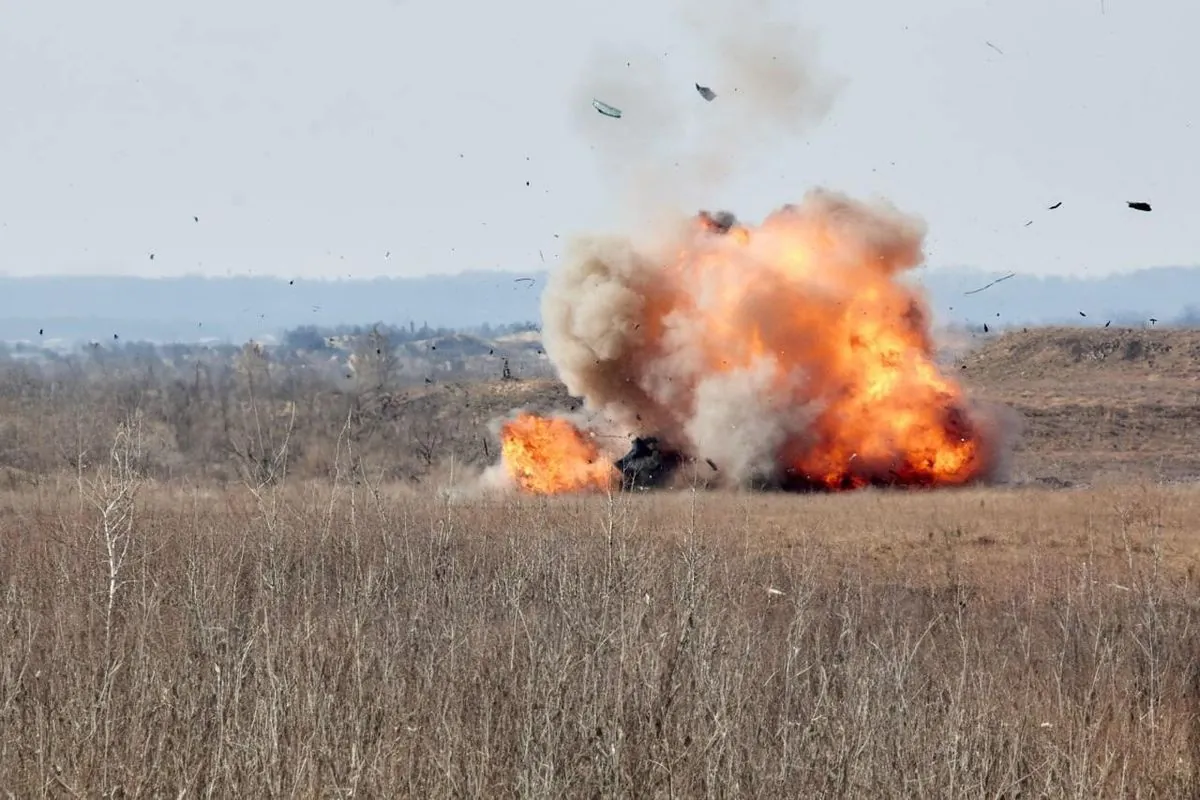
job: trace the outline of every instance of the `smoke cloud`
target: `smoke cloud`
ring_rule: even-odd
[[[770,146],[805,133],[826,117],[843,82],[816,68],[816,38],[776,12],[770,0],[753,0],[743,3],[676,1],[676,15],[690,31],[689,45],[697,46],[704,76],[682,76],[671,71],[670,53],[605,50],[594,53],[581,81],[575,104],[578,125],[599,159],[607,177],[621,189],[621,205],[639,222],[656,229],[670,212],[702,206],[708,194],[723,187],[730,178],[747,167],[751,158]],[[594,97],[623,109],[625,115],[618,121],[597,115],[589,103]],[[693,87],[696,80],[711,85],[718,95],[714,102],[705,102]]]

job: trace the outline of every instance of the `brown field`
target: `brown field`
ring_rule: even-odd
[[[953,364],[972,393],[1012,404],[1026,422],[1009,485],[937,492],[874,491],[826,496],[683,491],[581,498],[487,497],[471,492],[461,475],[495,455],[484,426],[491,415],[528,402],[546,409],[569,401],[558,385],[529,382],[425,388],[394,396],[332,397],[246,367],[220,391],[196,381],[194,400],[151,382],[49,388],[29,378],[0,392],[0,455],[8,476],[0,493],[0,793],[13,797],[1194,797],[1200,795],[1200,620],[1195,519],[1200,509],[1194,398],[1200,335],[1185,331],[1058,331],[1004,335]]]

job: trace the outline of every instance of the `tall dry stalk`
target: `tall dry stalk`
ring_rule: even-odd
[[[87,485],[86,494],[87,500],[97,513],[95,529],[100,548],[104,579],[103,598],[104,602],[102,668],[96,706],[100,712],[93,723],[102,727],[102,760],[107,778],[108,755],[113,731],[113,716],[110,702],[115,676],[122,666],[122,659],[114,650],[115,619],[119,595],[126,582],[124,576],[135,534],[135,502],[141,483],[138,467],[142,453],[142,415],[136,409],[129,418],[118,425],[107,462]]]

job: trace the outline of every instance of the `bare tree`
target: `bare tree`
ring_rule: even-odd
[[[236,419],[227,421],[227,432],[230,449],[240,460],[247,481],[263,487],[285,478],[289,444],[294,427],[296,412],[295,403],[279,403],[274,390],[269,357],[264,347],[257,342],[249,342],[243,349],[239,357],[237,367],[240,394]]]
[[[390,337],[375,324],[370,332],[360,338],[354,356],[354,370],[357,392],[374,406],[382,396],[387,395],[394,387],[396,374],[399,370],[399,362]]]

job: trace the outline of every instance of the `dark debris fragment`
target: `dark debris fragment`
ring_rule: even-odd
[[[1016,272],[1011,272],[997,279],[992,281],[985,285],[976,289],[964,292],[964,295],[972,295],[983,291],[997,284],[1016,276]]]

